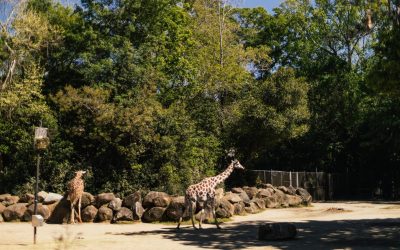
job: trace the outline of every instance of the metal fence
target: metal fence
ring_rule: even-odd
[[[305,189],[312,195],[314,200],[325,200],[332,199],[332,190],[331,175],[324,172],[292,172],[269,170],[253,170],[257,176],[257,181],[263,183],[269,183],[275,186],[292,186],[297,188],[300,187]]]
[[[400,199],[400,168],[393,171],[379,174],[374,172],[344,173],[309,172],[293,172],[269,170],[253,170],[256,174],[257,182],[262,183],[270,183],[275,186],[286,186],[301,187],[307,190],[313,197],[313,199],[318,201],[325,200],[332,200],[353,199],[363,200],[367,199],[382,200],[396,200]]]

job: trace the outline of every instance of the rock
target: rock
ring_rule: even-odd
[[[101,193],[96,196],[96,205],[98,208],[102,206],[103,205],[110,203],[112,200],[116,198],[114,194],[112,193]]]
[[[268,188],[269,189],[259,189],[259,190],[255,197],[263,199],[267,197],[272,197],[274,194],[273,190]]]
[[[43,205],[42,203],[38,203],[37,206],[37,214],[41,215],[44,219],[45,220],[47,220],[50,216],[50,211],[47,205]],[[34,213],[34,204],[31,204],[27,209],[24,214],[24,221],[30,221],[32,220],[32,216]]]
[[[146,208],[158,207],[162,207],[167,208],[171,201],[171,197],[167,194],[163,192],[159,192],[151,191],[145,197],[143,201],[143,207]]]
[[[46,222],[46,223],[53,224],[60,224],[65,223],[67,222],[71,212],[70,209],[70,201],[65,197],[63,197],[60,201],[55,203],[51,204],[48,205],[49,210],[51,211],[50,216]]]
[[[284,186],[279,186],[277,189],[281,191],[286,194],[289,194],[288,188],[287,188]]]
[[[308,191],[302,188],[298,188],[296,191],[296,194],[300,196],[302,200],[302,204],[308,206],[310,205],[312,201],[312,197],[308,192]]]
[[[266,208],[265,201],[262,199],[258,198],[254,198],[252,201],[258,208],[260,210],[264,210]]]
[[[219,207],[221,200],[224,196],[224,190],[223,188],[219,188],[215,190],[215,198],[214,196],[215,202],[214,202],[215,204],[215,208]]]
[[[112,209],[114,211],[119,211],[121,209],[122,205],[122,200],[119,198],[115,198],[108,204],[108,208]]]
[[[281,206],[284,207],[288,207],[289,205],[286,195],[286,194],[281,191],[282,190],[275,189],[275,191],[274,195],[276,198],[277,203]]]
[[[113,210],[105,205],[104,205],[98,209],[96,221],[102,222],[107,221],[111,221],[113,218]]]
[[[241,202],[243,201],[238,194],[230,192],[227,192],[224,197],[227,200],[233,204],[236,203]]]
[[[4,220],[1,214],[0,215],[0,223],[4,222]]]
[[[248,213],[253,214],[259,212],[259,208],[254,202],[250,202],[250,205],[247,207],[245,207],[245,211]]]
[[[280,203],[278,203],[275,196],[271,197],[268,197],[264,199],[266,207],[267,208],[276,208],[280,206]]]
[[[28,204],[26,203],[18,203],[8,206],[3,212],[3,217],[5,221],[23,221],[24,219],[24,214],[27,209],[26,205]]]
[[[231,191],[233,193],[239,194],[245,191],[243,189],[239,187],[234,187],[236,188],[232,188]]]
[[[236,215],[240,215],[244,214],[245,210],[245,206],[244,202],[238,202],[240,203],[235,203],[234,206],[234,214]]]
[[[268,183],[267,184],[263,183],[259,186],[261,186],[261,188],[266,189],[268,188],[275,189],[275,188],[272,184]]]
[[[39,191],[37,195],[38,195],[38,202],[41,203],[44,201],[48,194],[48,193],[44,191]]]
[[[98,213],[98,209],[94,206],[92,205],[90,205],[81,210],[81,218],[83,222],[93,222],[96,217],[97,213]]]
[[[49,192],[45,199],[44,198],[43,204],[51,204],[57,202],[63,198],[63,196],[59,194],[55,193],[53,193]]]
[[[165,207],[153,207],[151,208],[146,210],[143,215],[142,220],[145,222],[149,222],[162,221],[163,219],[164,211],[165,213],[166,209]]]
[[[116,213],[114,217],[114,221],[133,221],[133,213],[130,209],[125,207],[121,207],[121,209]]]
[[[268,224],[261,225],[259,226],[258,231],[258,239],[261,240],[286,240],[295,238],[297,234],[297,230],[294,224],[288,223],[266,223]]]
[[[258,189],[255,187],[245,187],[243,188],[247,195],[248,195],[249,199],[251,199],[256,196],[257,192],[258,194]]]
[[[287,194],[286,196],[288,201],[289,206],[299,206],[302,202],[302,200],[300,196],[295,195],[291,195]]]
[[[17,204],[19,200],[19,197],[17,196],[8,196],[6,197],[5,197],[3,201],[2,200],[3,205],[8,206],[15,204]]]
[[[141,202],[141,193],[138,191],[132,194],[127,196],[123,199],[122,206],[130,208],[132,208],[134,207],[136,202]]]
[[[3,202],[7,196],[8,197],[12,195],[10,194],[6,193],[8,194],[1,194],[0,197],[0,202]]]
[[[96,200],[94,196],[91,194],[87,192],[85,192],[82,194],[81,201],[81,208],[84,208],[90,205],[95,205]]]
[[[3,212],[6,208],[1,202],[0,204],[0,214],[4,213]]]
[[[133,218],[136,220],[141,220],[142,217],[144,213],[144,209],[141,203],[141,202],[137,201],[139,202],[136,202],[134,207],[133,214]]]
[[[286,189],[288,190],[288,194],[292,195],[296,195],[296,188],[292,187],[294,186],[290,186]]]
[[[27,193],[25,194],[23,194],[20,198],[19,202],[23,203],[27,203],[29,204],[34,203],[35,196],[33,194]]]
[[[228,218],[233,216],[234,214],[234,207],[229,201],[224,198],[222,198],[219,206],[216,210],[216,214],[218,218]]]
[[[172,197],[170,205],[168,207],[165,212],[166,217],[170,220],[177,221],[179,220],[179,218],[184,216],[185,206],[185,198],[184,196],[181,196],[177,197]]]

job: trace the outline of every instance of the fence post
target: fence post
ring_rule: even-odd
[[[289,172],[290,176],[290,186],[292,186],[292,178],[291,171]]]
[[[263,174],[264,178],[263,182],[266,184],[267,183],[266,176],[266,172],[264,169]]]
[[[272,170],[271,168],[270,173],[270,175],[271,183],[269,184],[274,185],[273,183]]]
[[[299,186],[299,183],[298,172],[296,172],[296,188],[300,187]]]

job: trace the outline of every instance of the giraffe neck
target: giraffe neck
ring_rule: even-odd
[[[227,169],[218,175],[214,177],[215,185],[217,185],[222,182],[226,180],[230,175],[233,171],[234,168],[232,162],[227,168]]]

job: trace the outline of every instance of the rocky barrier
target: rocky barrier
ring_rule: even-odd
[[[141,221],[146,222],[169,221],[177,221],[182,214],[187,220],[188,214],[184,212],[184,196],[172,196],[166,193],[153,191],[149,192],[142,199],[142,195],[139,191],[122,198],[118,197],[112,193],[102,193],[95,196],[89,193],[85,192],[82,197],[81,207],[82,207],[81,217],[83,222],[110,222],[115,223],[125,221]],[[275,187],[269,184],[263,184],[261,188],[251,187],[234,188],[230,191],[226,192],[221,188],[216,190],[216,214],[218,218],[228,218],[234,215],[244,215],[250,213],[257,213],[268,208],[281,208],[311,205],[312,197],[304,188],[284,187],[285,186]],[[2,194],[0,197],[0,222],[25,221],[30,221],[34,210],[34,195],[30,194],[25,194],[20,197],[9,194]],[[43,216],[47,223],[67,223],[70,210],[70,203],[66,196],[42,191],[38,193],[38,200],[37,213]],[[206,209],[205,221],[211,221],[212,217],[211,213]],[[196,211],[196,217],[199,218],[199,211]]]

